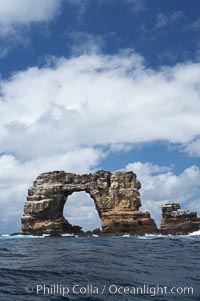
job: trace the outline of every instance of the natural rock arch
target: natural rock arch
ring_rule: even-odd
[[[83,191],[87,192],[93,199],[101,221],[102,229],[103,233],[116,234],[126,233],[137,234],[153,233],[157,231],[155,223],[151,218],[149,212],[140,212],[139,209],[141,205],[139,190],[141,185],[136,176],[133,172],[118,172],[112,173],[108,171],[101,171],[91,174],[78,175],[71,173],[67,173],[62,170],[40,174],[28,191],[28,196],[24,206],[24,214],[22,218],[22,231],[26,234],[42,234],[54,231],[58,233],[71,232],[75,230],[63,216],[63,209],[68,196],[74,192]]]

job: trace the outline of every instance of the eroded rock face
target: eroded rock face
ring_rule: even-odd
[[[141,186],[133,172],[118,172],[112,173],[108,171],[101,171],[91,174],[78,175],[71,173],[67,173],[63,171],[53,171],[55,172],[44,173],[38,176],[28,191],[28,196],[24,206],[24,214],[22,218],[22,231],[27,234],[41,234],[54,232],[61,233],[78,233],[82,230],[78,226],[74,227],[63,217],[63,209],[68,196],[75,192],[82,191],[86,191],[93,199],[101,221],[103,232],[109,234],[116,234],[129,233],[134,234],[157,233],[157,228],[155,222],[151,218],[149,212],[140,212],[139,209],[141,205],[139,190]]]
[[[181,210],[180,204],[172,203],[168,203],[170,204],[165,204],[161,206],[162,212],[161,229],[161,233],[163,234],[180,235],[191,233],[200,229],[200,218],[197,217],[197,212],[192,212],[188,210]]]

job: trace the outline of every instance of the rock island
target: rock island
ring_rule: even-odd
[[[132,171],[128,172],[119,171],[114,173],[102,170],[94,173],[79,175],[62,171],[55,171],[40,174],[28,190],[28,195],[24,207],[24,214],[21,220],[22,230],[23,234],[41,235],[46,234],[58,235],[66,233],[84,234],[80,227],[71,225],[63,215],[64,206],[67,201],[68,196],[75,192],[84,191],[89,194],[94,201],[96,209],[101,220],[102,231],[99,231],[101,235],[121,235],[125,234],[136,235],[155,234],[159,233],[166,234],[187,234],[199,229],[200,225],[200,220],[195,212],[181,210],[178,204],[165,204],[162,208],[162,216],[161,229],[159,230],[156,225],[149,212],[140,212],[141,202],[139,190],[141,185],[137,178],[136,174]]]

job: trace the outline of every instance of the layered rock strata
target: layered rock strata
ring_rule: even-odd
[[[172,203],[168,203],[170,204],[165,204],[161,206],[162,211],[161,230],[160,230],[162,234],[181,235],[187,234],[196,231],[200,229],[200,218],[197,217],[197,212],[192,212],[188,210],[182,210],[180,206],[180,204]]]
[[[148,212],[140,212],[141,203],[139,191],[141,185],[136,176],[133,172],[118,172],[112,173],[108,171],[100,171],[90,174],[79,175],[62,171],[55,171],[40,174],[29,189],[27,199],[24,206],[24,214],[21,220],[23,233],[28,234],[36,234],[34,235],[49,233],[81,233],[81,228],[77,226],[73,226],[63,217],[63,209],[69,195],[71,195],[73,192],[84,191],[90,195],[94,202],[100,218],[102,227],[102,233],[110,235],[118,235],[126,233],[136,235],[134,234],[156,233],[158,228]]]

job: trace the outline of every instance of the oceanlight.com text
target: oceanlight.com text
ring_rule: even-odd
[[[25,286],[25,292],[29,294],[45,295],[50,296],[60,296],[64,297],[70,295],[112,295],[133,295],[131,296],[140,295],[158,296],[161,295],[193,295],[194,293],[193,287],[186,286],[184,287],[172,287],[157,285],[154,286],[146,284],[139,286],[122,286],[114,284],[99,286],[91,284],[82,285],[78,284],[75,284],[72,286],[57,284],[49,284],[51,285],[43,284],[38,284],[35,286]]]

